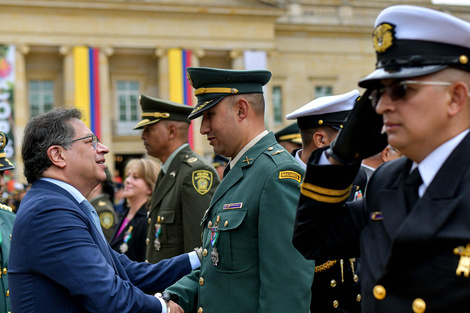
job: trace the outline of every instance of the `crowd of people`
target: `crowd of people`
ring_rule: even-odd
[[[148,158],[132,159],[126,165],[122,181],[115,182],[105,164],[107,149],[83,122],[79,109],[59,107],[30,119],[24,131],[21,152],[28,189],[16,209],[0,204],[0,235],[1,257],[0,312],[161,312],[165,313],[296,312],[390,313],[403,312],[457,312],[470,305],[470,250],[469,201],[465,194],[470,180],[470,167],[467,154],[470,149],[470,23],[436,10],[401,4],[384,9],[376,19],[372,38],[377,57],[376,70],[358,82],[364,90],[317,98],[285,116],[294,122],[275,134],[265,129],[265,103],[263,88],[273,76],[268,70],[239,70],[193,67],[185,69],[198,101],[195,107],[141,95],[142,120],[136,125],[148,155],[159,159],[160,164]],[[206,137],[214,152],[213,164],[193,151],[188,143],[189,124],[200,117],[200,134]],[[4,172],[15,168],[3,151],[9,138],[0,131],[0,192],[5,186]]]

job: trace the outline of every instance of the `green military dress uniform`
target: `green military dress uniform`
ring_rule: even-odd
[[[0,284],[0,312],[11,312],[9,297],[8,272],[8,262],[10,251],[11,234],[12,232],[15,216],[11,208],[5,205],[0,204],[0,239],[1,253],[0,264],[1,268],[0,279],[1,283]]]
[[[153,263],[179,255],[201,246],[201,235],[202,229],[199,224],[220,181],[217,172],[206,160],[191,150],[190,146],[186,145],[174,157],[165,174],[161,173],[158,179],[152,197],[149,210],[147,246],[146,256],[148,261]]]
[[[116,215],[113,203],[111,202],[106,194],[102,194],[94,198],[89,201],[96,210],[98,215],[100,219],[100,222],[102,229],[107,241],[109,241],[114,233],[114,230],[116,222]]]
[[[302,170],[289,153],[284,150],[276,141],[273,134],[269,133],[245,153],[231,169],[219,186],[201,223],[203,227],[203,255],[201,269],[193,272],[166,290],[179,298],[178,303],[186,312],[223,313],[239,312],[250,313],[294,312],[308,312],[310,304],[310,288],[313,277],[314,267],[313,261],[307,261],[292,245],[293,228]]]

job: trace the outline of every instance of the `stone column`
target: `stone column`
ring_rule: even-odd
[[[64,93],[63,91],[64,99],[64,103],[66,106],[73,107],[75,106],[75,101],[74,92],[75,88],[74,77],[74,67],[73,50],[71,46],[59,46],[59,52],[63,57],[63,79]]]
[[[244,58],[243,51],[239,50],[231,50],[229,54],[232,60],[232,69],[237,70],[243,70],[244,68]]]
[[[14,123],[15,127],[12,131],[15,141],[14,145],[15,161],[15,170],[14,172],[18,182],[22,183],[26,183],[26,179],[23,174],[23,164],[21,161],[21,138],[23,137],[24,129],[30,117],[30,112],[28,104],[27,93],[26,64],[25,57],[30,51],[30,47],[27,45],[16,46],[15,53],[15,80],[14,103],[15,110],[14,119]]]
[[[161,48],[157,48],[154,53],[157,58],[158,66],[158,84],[159,82],[158,91],[158,98],[165,99],[169,99],[169,69],[168,60],[167,49]]]
[[[107,46],[99,48],[99,57],[98,55],[99,69],[100,113],[101,136],[100,141],[107,146],[110,150],[109,154],[106,155],[106,164],[112,176],[115,168],[115,153],[113,149],[113,135],[114,131],[112,122],[114,119],[114,101],[112,100],[111,93],[109,66],[109,57],[114,54],[114,48]]]

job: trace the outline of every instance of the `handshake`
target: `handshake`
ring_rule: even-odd
[[[374,155],[383,150],[387,145],[387,137],[386,133],[382,133],[383,123],[382,116],[377,114],[371,103],[371,94],[372,90],[367,89],[361,97],[357,99],[353,109],[349,114],[345,121],[344,126],[340,131],[336,139],[331,143],[330,148],[326,151],[327,155],[332,157],[337,161],[344,165],[350,165],[360,162],[364,159]]]

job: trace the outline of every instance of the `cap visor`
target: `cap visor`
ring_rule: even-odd
[[[150,120],[146,119],[141,121],[132,129],[136,130],[141,129],[145,126],[147,126],[156,123],[160,121],[160,119]]]
[[[203,112],[212,107],[218,103],[224,98],[228,95],[224,95],[218,98],[212,99],[211,98],[212,101],[206,105],[204,106],[205,101],[202,103],[198,103],[193,111],[189,114],[188,119],[188,120],[192,120],[199,117],[203,114]],[[203,106],[202,108],[200,107]]]
[[[388,71],[381,68],[376,70],[364,78],[361,79],[358,84],[361,87],[365,88],[376,87],[379,85],[381,85],[380,80],[387,79],[400,79],[404,78],[417,77],[434,73],[447,68],[447,65],[429,65],[431,66],[415,67],[403,67],[396,71]]]

